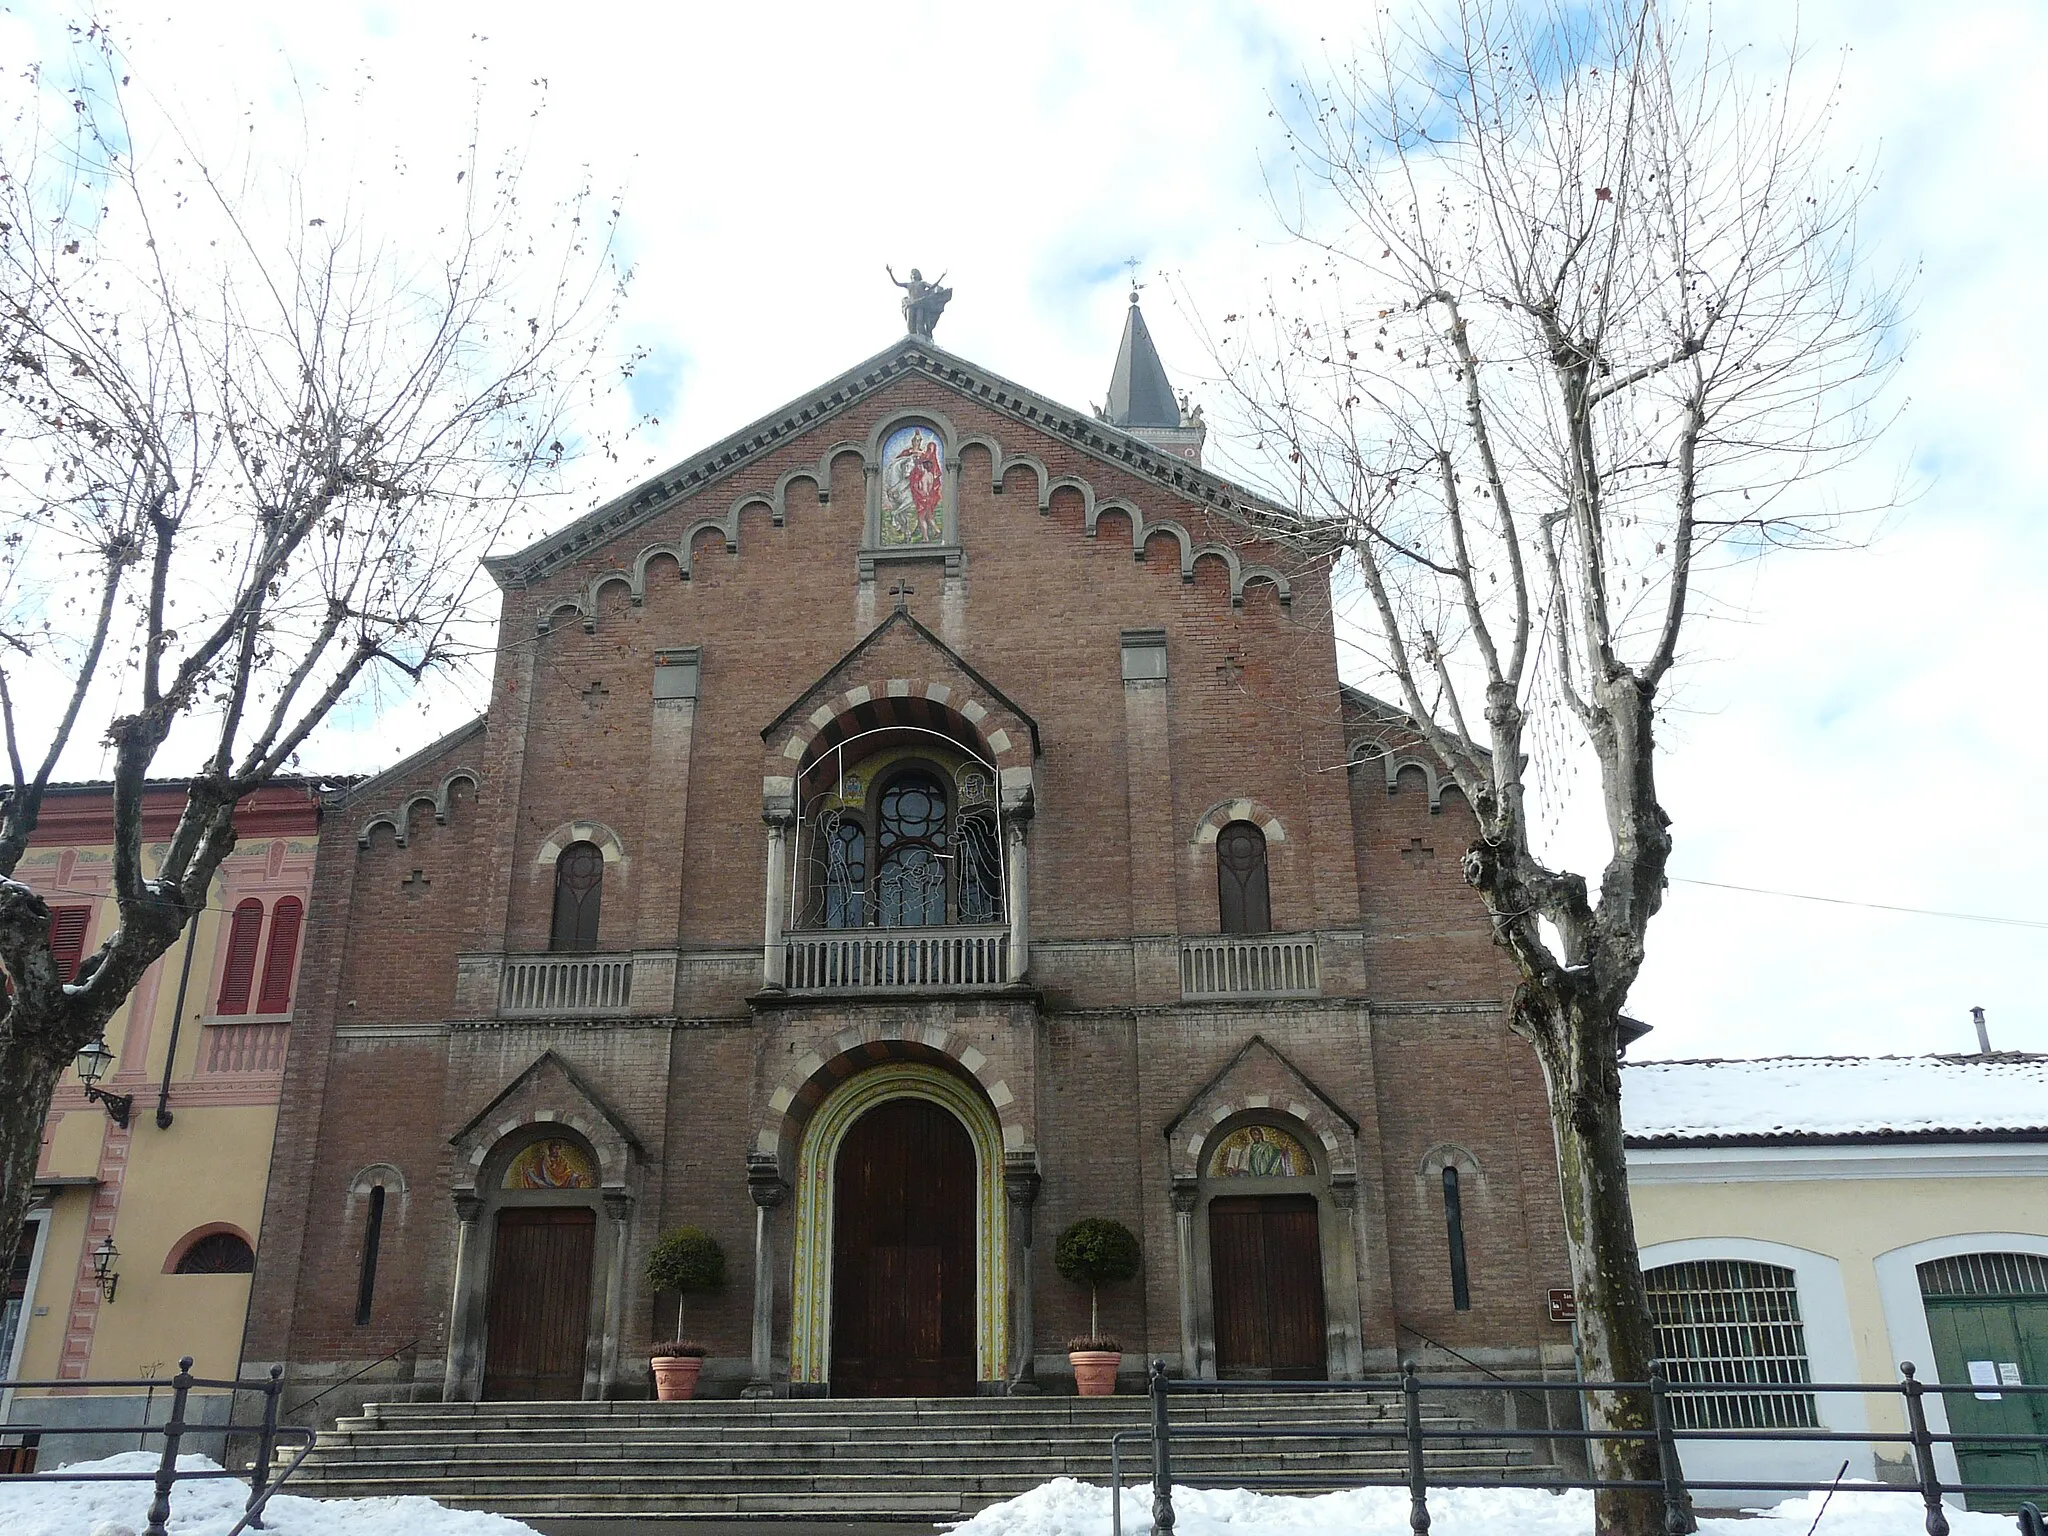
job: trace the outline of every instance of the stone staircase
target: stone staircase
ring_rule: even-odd
[[[1048,1396],[1018,1398],[372,1405],[325,1433],[286,1491],[321,1498],[423,1493],[450,1505],[520,1517],[956,1520],[1059,1475],[1108,1484],[1111,1433],[1145,1429],[1149,1405],[1141,1395],[1089,1400]],[[1226,1481],[1249,1473],[1287,1473],[1305,1491],[1374,1473],[1398,1480],[1406,1467],[1398,1393],[1250,1393],[1173,1399],[1173,1424],[1239,1428],[1231,1437],[1175,1440],[1175,1479]],[[1435,1476],[1543,1480],[1551,1471],[1530,1442],[1503,1442],[1468,1421],[1431,1413],[1429,1428],[1471,1431],[1466,1437],[1431,1441],[1427,1455]],[[1134,1437],[1123,1442],[1126,1481],[1149,1481],[1149,1445]],[[1272,1429],[1356,1427],[1356,1435],[1314,1441],[1277,1438]]]

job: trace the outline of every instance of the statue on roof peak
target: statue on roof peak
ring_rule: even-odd
[[[954,292],[942,286],[946,274],[942,272],[940,279],[929,283],[923,280],[920,270],[912,267],[908,281],[896,279],[892,267],[885,264],[885,270],[894,284],[905,291],[902,308],[908,334],[931,340],[937,322]]]

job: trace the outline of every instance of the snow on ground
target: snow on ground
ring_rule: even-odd
[[[141,1533],[154,1488],[150,1482],[67,1482],[78,1473],[155,1471],[162,1457],[156,1452],[128,1452],[95,1461],[75,1463],[29,1482],[0,1484],[0,1531],[7,1536],[98,1536],[104,1526]],[[314,1500],[283,1494],[273,1496],[264,1509],[265,1528],[276,1536],[535,1536],[530,1527],[500,1516],[447,1509],[428,1499],[416,1496],[351,1500]],[[249,1493],[248,1483],[231,1477],[175,1483],[171,1499],[173,1536],[225,1536],[240,1515]],[[180,1472],[218,1470],[217,1463],[193,1454],[177,1459]]]
[[[1907,1132],[2038,1129],[2048,1124],[2048,1058],[2008,1054],[2003,1057],[1949,1057],[1781,1058],[1628,1063],[1622,1070],[1624,1119],[1629,1138],[1655,1142],[1749,1135],[1837,1135]]]
[[[1175,1491],[1176,1536],[1411,1536],[1406,1489],[1374,1488],[1315,1496],[1285,1497],[1238,1490],[1179,1489]],[[1431,1536],[1591,1536],[1594,1502],[1591,1492],[1490,1489],[1442,1489],[1430,1495]],[[1062,1477],[952,1527],[953,1536],[1107,1536],[1111,1529],[1109,1490]],[[1835,1493],[1813,1536],[1923,1536],[1924,1507],[1916,1492],[1858,1492],[1846,1488]],[[1815,1493],[1782,1503],[1758,1517],[1701,1519],[1700,1536],[1808,1536],[1826,1495]],[[1948,1510],[1953,1536],[2013,1536],[2012,1517]],[[1150,1488],[1126,1488],[1122,1511],[1125,1536],[1145,1536],[1150,1529]]]

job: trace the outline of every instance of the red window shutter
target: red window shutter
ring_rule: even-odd
[[[261,1014],[276,1014],[290,1011],[297,946],[303,911],[302,903],[295,897],[284,897],[272,909],[271,927],[265,957],[257,1009]]]
[[[75,979],[82,961],[85,938],[91,915],[90,906],[53,908],[50,932],[50,946],[62,981],[69,983]]]
[[[229,938],[226,964],[216,1013],[220,1015],[240,1015],[248,1012],[263,915],[262,903],[253,897],[239,904],[233,914]]]

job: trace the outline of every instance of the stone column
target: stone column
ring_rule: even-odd
[[[1010,1377],[1009,1392],[1013,1395],[1035,1395],[1041,1391],[1035,1376],[1035,1337],[1033,1209],[1042,1185],[1035,1152],[1006,1153],[1004,1182],[1009,1214],[1009,1302],[1017,1363]]]
[[[1176,1178],[1172,1186],[1171,1197],[1175,1214],[1183,1375],[1191,1380],[1200,1374],[1196,1313],[1196,1286],[1193,1218],[1199,1194],[1198,1186],[1193,1179]]]
[[[443,1401],[476,1401],[480,1396],[482,1380],[481,1317],[483,1299],[477,1271],[480,1263],[479,1234],[482,1199],[472,1191],[458,1191],[453,1196],[458,1222],[443,1390]]]
[[[1007,903],[1010,923],[1008,963],[1008,979],[1013,983],[1023,981],[1029,969],[1030,917],[1027,842],[1030,808],[1027,804],[1010,810],[1006,818],[1007,854]]]
[[[763,963],[763,985],[778,989],[785,986],[784,907],[788,876],[786,853],[787,836],[793,820],[780,812],[763,812],[767,828],[767,855]]]
[[[776,1158],[755,1152],[748,1157],[748,1185],[756,1207],[755,1266],[751,1351],[752,1377],[741,1395],[748,1398],[769,1398],[776,1395],[773,1374],[773,1339],[775,1254],[770,1212],[784,1202],[789,1188],[781,1179]]]
[[[600,1193],[611,1228],[605,1284],[605,1301],[601,1336],[597,1396],[601,1401],[620,1397],[620,1349],[625,1327],[625,1297],[629,1227],[632,1198],[622,1190],[607,1190]]]

